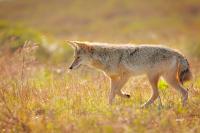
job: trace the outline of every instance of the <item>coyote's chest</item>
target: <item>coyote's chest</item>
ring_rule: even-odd
[[[91,66],[96,68],[99,69],[105,69],[105,65],[101,63],[102,62],[98,60],[94,60],[91,62]]]

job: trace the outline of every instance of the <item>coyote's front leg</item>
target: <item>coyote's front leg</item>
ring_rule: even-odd
[[[122,92],[121,89],[123,86],[127,81],[129,77],[128,75],[121,75],[119,76],[111,76],[110,79],[111,79],[110,82],[111,88],[109,96],[109,102],[110,106],[112,104],[114,99],[116,95],[116,94],[122,97],[129,98],[130,98],[130,95]]]

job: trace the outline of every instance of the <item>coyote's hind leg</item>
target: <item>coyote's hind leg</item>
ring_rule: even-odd
[[[169,74],[164,76],[165,80],[174,88],[181,93],[182,97],[182,106],[185,106],[186,103],[188,98],[188,94],[187,90],[185,90],[179,81],[176,77],[176,73],[172,73],[174,74]]]

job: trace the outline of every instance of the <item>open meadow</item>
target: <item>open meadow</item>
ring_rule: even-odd
[[[200,133],[200,0],[190,0],[174,1],[154,0],[150,1],[142,0],[89,0],[85,1],[81,0],[46,0],[42,1],[36,0],[0,0],[0,132],[5,133],[19,133],[23,132],[44,133],[145,133]],[[163,45],[177,50],[184,54],[189,60],[194,79],[184,84],[188,91],[189,95],[188,104],[184,107],[181,106],[181,98],[179,93],[171,87],[161,78],[159,82],[159,91],[163,106],[158,106],[158,100],[148,108],[141,109],[140,106],[148,100],[151,95],[151,87],[145,75],[130,78],[122,89],[131,95],[130,99],[125,99],[117,96],[115,102],[111,107],[108,103],[109,86],[109,79],[101,72],[85,66],[73,71],[68,71],[68,68],[73,59],[73,49],[67,44],[66,40],[75,40],[97,42],[106,42],[120,44],[125,44],[129,43],[138,45],[145,44]]]

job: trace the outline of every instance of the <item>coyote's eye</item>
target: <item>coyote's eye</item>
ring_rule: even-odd
[[[81,57],[77,56],[74,56],[75,59],[79,59]]]

